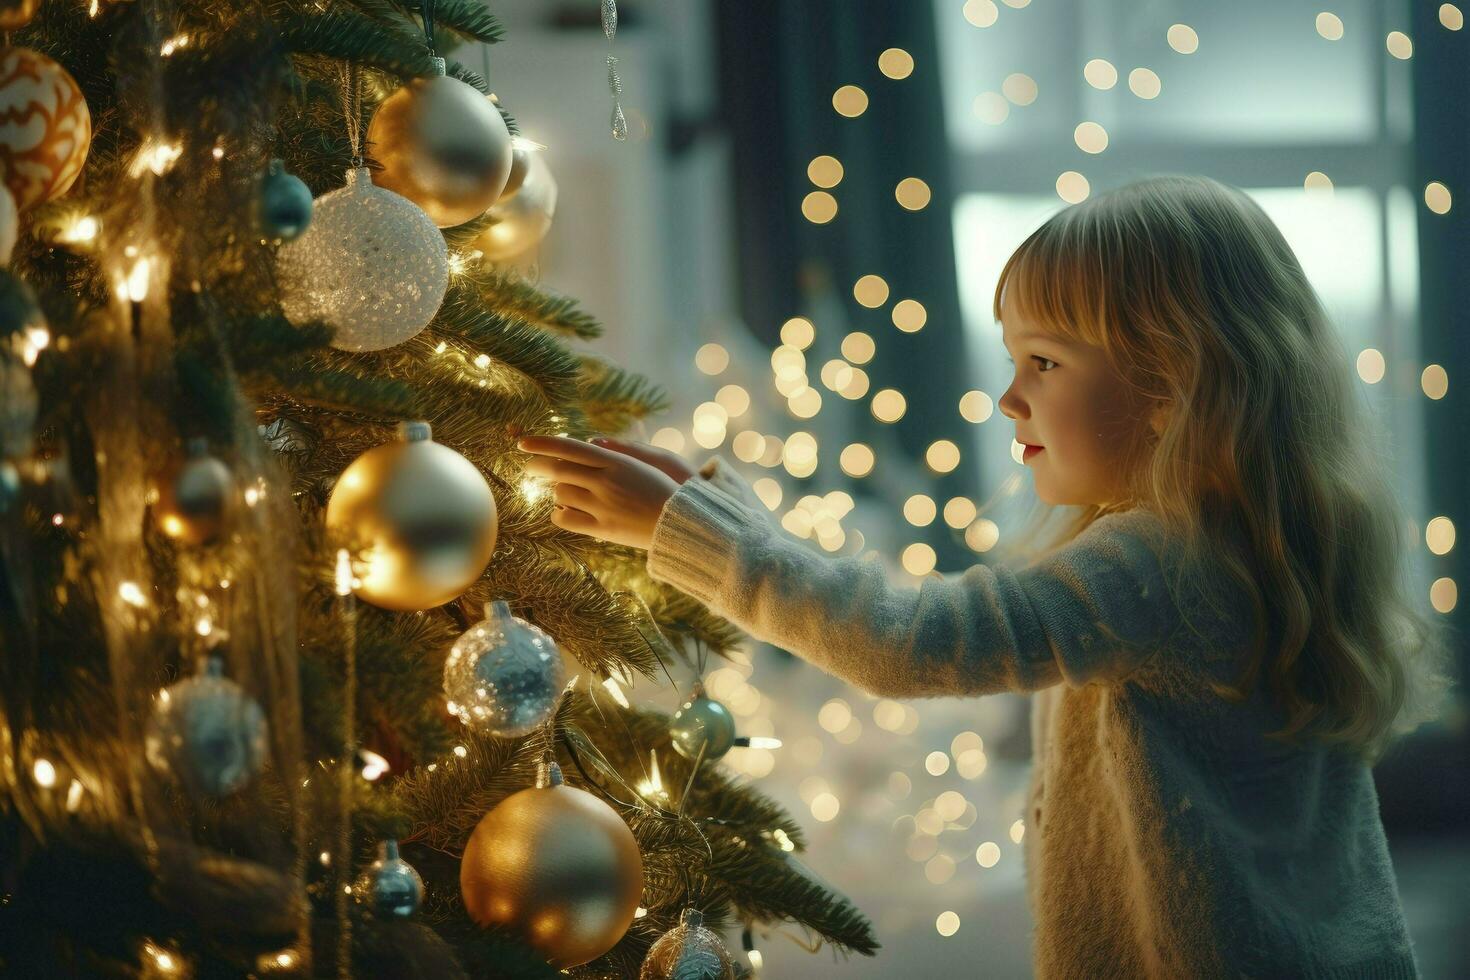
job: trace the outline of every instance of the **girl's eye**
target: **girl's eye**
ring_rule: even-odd
[[[1043,374],[1057,366],[1056,362],[1041,356],[1033,355],[1031,359],[1051,365],[1051,367],[1043,367],[1039,369]],[[1014,366],[1014,360],[1008,356],[1006,360]]]

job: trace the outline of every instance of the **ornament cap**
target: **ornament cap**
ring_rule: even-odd
[[[350,187],[359,184],[372,184],[371,170],[365,166],[356,166],[346,170],[345,174],[346,186]]]
[[[379,857],[383,862],[400,860],[398,841],[395,839],[385,839],[379,843]]]
[[[553,760],[543,758],[538,769],[537,788],[546,788],[564,785],[564,779],[559,764]]]
[[[210,654],[202,658],[199,673],[204,676],[211,677],[224,677],[224,660],[219,654]]]
[[[409,442],[428,441],[432,439],[432,428],[429,422],[420,420],[414,421],[402,421],[397,424],[397,436],[400,440]]]
[[[283,159],[277,157],[271,159],[268,165],[267,172],[271,175],[279,175],[285,172],[285,165]]]
[[[447,63],[445,58],[436,56],[430,59],[433,62],[434,74],[439,77],[443,77],[447,75]]]
[[[496,619],[498,618],[505,619],[512,618],[513,615],[508,604],[505,600],[495,600],[484,604],[484,616],[486,620]]]
[[[203,457],[208,454],[209,446],[208,440],[204,437],[200,436],[193,436],[186,440],[185,445],[185,452],[187,457],[194,459]]]
[[[681,925],[692,929],[703,926],[703,915],[702,911],[696,908],[691,907],[685,909],[681,915]]]

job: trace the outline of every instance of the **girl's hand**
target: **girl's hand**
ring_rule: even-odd
[[[632,455],[566,437],[552,436],[529,436],[518,439],[518,447],[534,456],[525,469],[530,474],[552,480],[556,507],[550,519],[556,526],[611,542],[647,550],[651,544],[654,528],[665,504],[679,485],[666,471]]]
[[[589,440],[594,444],[634,457],[659,469],[680,484],[698,473],[694,467],[679,455],[647,444],[599,436]]]

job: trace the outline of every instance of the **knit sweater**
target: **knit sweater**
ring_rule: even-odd
[[[917,588],[893,586],[879,562],[821,555],[782,533],[742,479],[717,455],[669,499],[656,524],[647,563],[651,576],[684,591],[745,630],[878,697],[905,698],[1032,692],[1034,757],[1024,846],[1028,897],[1034,917],[1034,969],[1039,978],[1409,978],[1418,976],[1367,765],[1334,749],[1287,746],[1262,738],[1284,720],[1262,692],[1234,705],[1208,691],[1207,679],[1231,679],[1249,640],[1245,597],[1218,578],[1183,581],[1157,517],[1141,510],[1104,516],[1052,555],[1023,568],[977,565],[958,575],[925,578]]]

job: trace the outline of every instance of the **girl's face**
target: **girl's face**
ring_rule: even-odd
[[[1114,370],[1100,348],[1052,334],[1017,314],[1006,295],[1002,306],[1004,343],[1016,368],[1013,381],[998,403],[1003,414],[1016,422],[1016,440],[1042,449],[1026,449],[1024,461],[1033,471],[1038,497],[1052,505],[1112,504],[1125,499],[1129,492],[1127,466],[1131,446],[1137,446],[1148,405]],[[1152,419],[1156,431],[1161,419]]]

